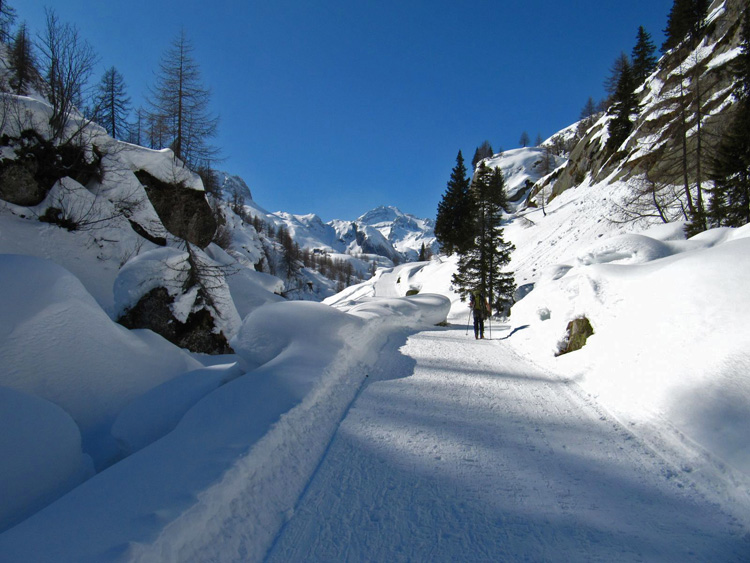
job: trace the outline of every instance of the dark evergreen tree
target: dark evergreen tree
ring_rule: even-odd
[[[662,46],[662,51],[665,52],[677,46],[687,38],[693,41],[697,40],[700,36],[704,28],[704,24],[710,2],[709,0],[674,0],[673,5],[668,16],[667,26],[664,31],[666,38]]]
[[[656,48],[652,41],[651,37],[641,25],[637,34],[636,44],[632,53],[632,64],[635,83],[640,85],[655,70],[657,63],[657,59],[655,55]]]
[[[525,147],[529,145],[530,143],[530,139],[529,134],[525,131],[523,131],[519,140],[519,145],[520,143],[521,147]]]
[[[494,153],[491,144],[486,139],[476,150],[474,156],[472,160],[472,165],[475,169],[480,161],[486,158],[491,158]]]
[[[130,99],[127,95],[123,76],[112,66],[110,69],[106,70],[98,86],[96,101],[96,117],[99,124],[103,126],[112,137],[118,139],[124,139],[127,132],[127,120],[130,110]]]
[[[589,97],[584,107],[582,108],[579,119],[582,120],[590,120],[598,113],[596,104],[593,98]]]
[[[33,49],[33,45],[28,33],[26,24],[22,23],[15,35],[10,47],[9,58],[9,67],[11,74],[9,82],[13,92],[17,95],[25,95],[29,93],[29,90],[39,78],[39,74],[36,60]]]
[[[741,35],[741,52],[733,61],[732,70],[735,76],[734,93],[737,99],[736,108],[732,121],[722,139],[714,159],[710,176],[714,182],[714,186],[710,193],[708,216],[710,222],[717,226],[740,226],[750,223],[750,2],[746,0],[744,6],[744,14]]]
[[[614,119],[609,124],[609,137],[607,141],[607,150],[611,152],[616,151],[631,133],[633,125],[630,118],[632,114],[638,111],[638,101],[634,93],[635,85],[632,68],[630,64],[623,64],[612,104],[609,110],[610,114],[614,115]]]
[[[470,194],[470,182],[461,152],[459,151],[456,160],[456,166],[452,169],[451,176],[447,184],[446,190],[438,207],[435,228],[435,235],[443,253],[450,255],[456,251],[461,252],[471,245],[473,236],[473,226],[471,222],[473,215],[473,201]]]
[[[512,303],[515,286],[513,273],[501,271],[510,261],[510,254],[514,248],[511,244],[504,241],[501,223],[503,211],[507,211],[508,205],[504,180],[501,170],[488,168],[482,163],[479,167],[471,186],[471,194],[474,201],[474,233],[473,244],[459,255],[458,269],[453,278],[453,284],[463,299],[472,291],[478,289],[486,295],[493,309],[498,312],[505,312]]]
[[[610,74],[605,81],[604,88],[608,95],[606,106],[610,107],[621,81],[621,79],[623,72],[626,68],[632,70],[632,64],[627,54],[622,51],[613,64],[610,70]]]

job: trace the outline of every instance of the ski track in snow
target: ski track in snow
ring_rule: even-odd
[[[280,532],[266,558],[266,562],[313,561],[750,561],[750,540],[739,522],[697,492],[688,479],[627,429],[573,383],[545,373],[522,359],[503,340],[475,341],[462,327],[426,331],[410,337],[399,353],[384,354],[377,373],[371,373],[369,383],[351,407],[290,519]]]

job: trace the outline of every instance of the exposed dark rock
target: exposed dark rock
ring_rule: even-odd
[[[209,204],[206,199],[204,192],[187,188],[181,185],[163,182],[145,171],[139,170],[134,173],[145,189],[149,199],[166,229],[175,236],[182,238],[203,249],[210,244],[217,228],[217,224]]]
[[[36,131],[26,130],[18,137],[3,136],[0,140],[0,146],[12,147],[16,155],[16,159],[5,159],[0,162],[0,198],[18,205],[33,206],[41,203],[57,181],[68,176],[85,187],[93,180],[101,180],[101,154],[95,145],[92,149],[93,159],[87,159],[86,152],[83,147],[70,143],[58,146],[45,139]]]
[[[139,224],[131,219],[129,222],[133,230],[142,237],[159,246],[166,246],[167,242],[166,238],[157,236],[152,234]]]
[[[48,191],[40,186],[34,178],[34,172],[37,164],[33,161],[26,165],[10,162],[0,168],[0,198],[6,201],[17,205],[26,206],[33,206],[37,205],[43,201]]]
[[[580,317],[570,322],[567,327],[567,334],[565,340],[560,344],[558,356],[574,351],[579,350],[585,345],[587,340],[594,332],[589,320],[585,317]]]
[[[169,294],[165,288],[160,287],[152,290],[142,297],[136,305],[119,318],[118,322],[127,328],[134,329],[144,328],[152,330],[176,345],[194,352],[212,354],[224,354],[233,352],[224,334],[214,332],[215,327],[213,318],[207,309],[202,309],[189,315],[185,323],[178,321],[174,316],[170,307],[174,300]]]

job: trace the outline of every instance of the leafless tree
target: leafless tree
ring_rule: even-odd
[[[152,89],[150,95],[150,120],[157,129],[160,139],[152,138],[152,143],[167,141],[174,152],[176,158],[183,160],[189,167],[195,167],[202,161],[214,160],[219,150],[207,141],[215,135],[218,125],[218,118],[211,115],[209,111],[210,91],[202,84],[198,65],[193,57],[193,48],[183,30],[162,58],[156,84]]]
[[[54,10],[46,9],[46,28],[38,38],[38,49],[41,55],[40,64],[48,85],[48,96],[53,109],[49,120],[51,140],[63,144],[77,139],[88,123],[76,110],[75,103],[82,98],[87,84],[97,60],[94,50],[80,35],[78,30],[74,25],[60,22]],[[72,132],[67,129],[74,116],[81,120]]]

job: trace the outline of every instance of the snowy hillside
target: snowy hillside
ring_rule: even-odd
[[[551,153],[543,146],[509,150],[484,160],[485,165],[491,168],[499,168],[503,173],[509,201],[513,204],[520,205],[524,204],[534,184],[566,162],[564,158]]]
[[[750,312],[745,284],[750,271],[750,229],[714,229],[685,241],[682,224],[655,226],[643,232],[609,222],[617,192],[632,189],[626,183],[617,183],[603,193],[601,185],[585,185],[566,192],[551,202],[545,217],[539,209],[517,215],[506,227],[506,236],[517,246],[511,265],[524,297],[514,306],[507,324],[496,318],[492,330],[523,357],[581,387],[663,455],[686,459],[682,472],[692,475],[694,486],[728,506],[744,521],[750,524],[750,440],[743,430],[750,422],[750,379],[748,375],[750,342],[745,325]],[[449,321],[467,327],[468,308],[450,288],[450,278],[455,269],[455,258],[436,258],[429,263],[404,264],[325,301],[341,310],[356,310],[362,301],[405,295],[411,290],[443,294],[453,302]],[[586,316],[595,332],[583,350],[557,357],[569,321]]]

